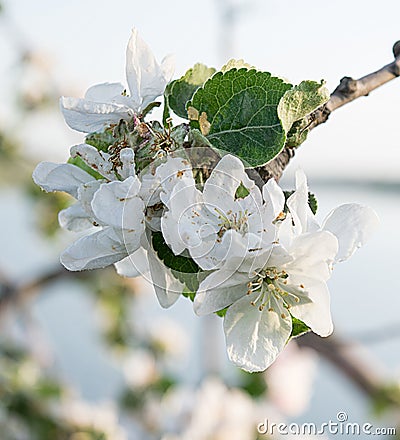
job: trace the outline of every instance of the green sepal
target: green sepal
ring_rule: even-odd
[[[100,180],[105,178],[96,171],[90,167],[78,156],[75,157],[70,157],[67,162],[67,163],[72,164],[80,168],[85,171],[92,176],[97,180]]]
[[[94,147],[100,151],[107,152],[109,146],[113,145],[118,139],[114,136],[112,130],[109,129],[105,131],[100,133],[92,133],[87,135],[85,139],[85,143]]]
[[[309,327],[302,321],[292,316],[292,331],[289,339],[298,337],[307,333],[311,331],[310,327]]]

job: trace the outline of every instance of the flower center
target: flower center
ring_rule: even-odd
[[[266,307],[268,311],[279,313],[276,306],[276,300],[283,300],[283,304],[286,309],[290,309],[292,302],[299,303],[301,298],[286,289],[288,274],[283,270],[279,270],[274,267],[268,267],[254,273],[256,277],[246,285],[248,286],[247,296],[256,293],[256,297],[251,301],[251,305],[258,308],[261,313]],[[284,313],[280,313],[283,319],[287,317]]]
[[[221,238],[227,230],[234,230],[244,235],[248,232],[248,219],[249,215],[247,210],[234,213],[231,211],[229,211],[225,214],[217,208],[214,208],[218,214],[218,218],[220,219],[220,223],[217,225],[221,228],[218,232],[218,236]]]

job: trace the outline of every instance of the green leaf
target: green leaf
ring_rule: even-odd
[[[172,251],[165,241],[161,232],[152,232],[152,241],[153,247],[161,261],[169,268],[171,269],[173,276],[186,285],[188,287],[184,293],[189,297],[197,291],[199,283],[197,275],[201,269],[199,267],[192,258],[181,255],[176,256]]]
[[[196,128],[200,125],[201,133],[205,135],[215,148],[235,154],[245,161],[252,167],[263,165],[275,157],[282,149],[285,143],[286,137],[278,116],[277,108],[281,98],[292,86],[281,79],[272,77],[270,73],[244,69],[232,69],[224,73],[218,72],[197,90],[187,107],[191,114],[191,127]]]
[[[278,106],[278,114],[284,130],[288,133],[294,122],[303,118],[328,101],[330,96],[328,89],[324,85],[324,81],[319,82],[311,81],[303,81],[298,85],[289,90],[285,93]]]
[[[292,332],[290,336],[290,338],[294,338],[302,335],[309,332],[310,328],[302,321],[292,316]]]
[[[85,143],[95,147],[97,149],[101,151],[107,152],[109,146],[115,143],[117,139],[117,138],[113,136],[113,134],[111,130],[107,130],[107,131],[100,133],[92,133],[86,136],[85,141]]]
[[[294,122],[287,135],[286,146],[293,148],[297,147],[303,143],[307,138],[309,131],[308,129],[310,121],[306,117],[298,121]]]
[[[205,81],[215,73],[216,69],[207,67],[203,64],[198,63],[192,68],[187,71],[184,76],[179,79],[172,82],[167,86],[165,94],[166,102],[167,106],[175,112],[179,116],[186,119],[188,118],[186,107],[186,103],[190,100],[197,89],[204,84]]]
[[[87,165],[80,157],[76,156],[77,157],[70,157],[67,162],[67,163],[72,164],[80,168],[85,171],[92,176],[97,180],[99,180],[103,179],[103,176],[102,176],[96,171]]]
[[[256,66],[253,66],[247,63],[242,59],[231,59],[219,70],[224,73],[232,69],[238,69],[245,68],[249,70],[254,70]]]

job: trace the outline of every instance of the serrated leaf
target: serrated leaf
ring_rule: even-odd
[[[281,79],[272,77],[270,73],[244,69],[232,69],[224,73],[218,72],[196,91],[191,101],[187,104],[187,108],[191,107],[197,111],[199,115],[205,114],[210,125],[207,137],[215,148],[235,154],[252,167],[263,165],[275,157],[282,149],[285,143],[286,137],[277,113],[277,107],[282,97],[292,86]],[[191,121],[191,126],[198,129],[198,121]]]
[[[290,337],[291,338],[299,337],[300,336],[310,331],[310,328],[302,321],[292,316],[292,331]]]
[[[255,66],[253,66],[247,63],[242,59],[237,60],[235,59],[231,59],[219,70],[222,72],[226,72],[232,69],[238,69],[245,68],[249,70],[255,69]]]
[[[308,128],[309,124],[307,117],[306,117],[298,121],[294,122],[287,135],[286,146],[293,148],[297,147],[303,143],[307,138],[309,132]]]
[[[284,130],[288,133],[294,122],[303,118],[328,101],[330,97],[329,91],[324,85],[324,81],[318,82],[306,80],[308,81],[303,81],[298,85],[287,91],[282,98],[278,106],[278,114]]]
[[[215,73],[216,69],[207,67],[203,64],[198,63],[192,68],[187,71],[183,77],[170,83],[166,90],[165,96],[166,100],[166,105],[171,109],[180,117],[187,119],[186,103],[190,100],[197,89],[204,84],[205,81]]]

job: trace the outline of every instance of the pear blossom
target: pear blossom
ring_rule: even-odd
[[[221,159],[211,173],[205,183],[202,192],[197,187],[193,175],[185,175],[181,172],[182,179],[169,188],[165,188],[168,178],[161,182],[164,191],[161,196],[167,209],[164,213],[161,220],[161,228],[166,242],[177,256],[187,250],[195,262],[204,270],[212,270],[220,267],[229,255],[239,251],[260,247],[262,241],[273,241],[275,234],[275,227],[272,222],[283,210],[284,202],[284,196],[273,179],[265,185],[262,196],[260,190],[245,172],[243,163],[237,158],[229,154]],[[236,197],[237,191],[242,186],[248,194],[244,197]],[[171,175],[174,180],[175,176]]]
[[[277,222],[277,238],[271,245],[258,250],[232,255],[219,270],[212,273],[202,281],[195,299],[194,307],[197,314],[208,314],[228,307],[224,320],[224,328],[229,358],[243,369],[251,372],[264,370],[275,360],[286,344],[292,332],[292,317],[299,319],[309,326],[311,330],[321,336],[327,336],[333,332],[333,326],[330,311],[330,298],[326,283],[331,275],[333,264],[346,259],[351,256],[355,249],[363,244],[379,222],[374,211],[367,207],[355,204],[342,205],[331,212],[320,227],[308,204],[308,189],[305,175],[299,171],[296,176],[296,191],[287,200],[288,212],[284,220]]]
[[[114,167],[109,154],[104,153],[89,145],[81,144],[71,148],[71,157],[79,157],[91,168],[97,171],[104,179],[97,180],[85,171],[72,164],[57,164],[44,162],[38,165],[33,174],[34,181],[46,191],[65,191],[77,199],[77,203],[59,213],[60,224],[67,229],[75,231],[86,231],[85,235],[68,247],[61,255],[61,262],[68,269],[73,271],[98,268],[107,266],[123,259],[140,248],[140,240],[144,230],[144,214],[145,208],[143,200],[139,196],[140,182],[135,173],[133,149],[128,148],[122,149],[119,155],[119,163]]]
[[[121,119],[129,120],[142,111],[159,96],[163,94],[166,85],[171,79],[174,69],[174,63],[171,56],[165,57],[159,65],[147,44],[141,38],[136,28],[134,28],[128,43],[126,54],[126,77],[129,88],[130,96],[126,92],[126,87],[120,83],[104,83],[92,86],[87,91],[83,99],[68,97],[61,97],[60,106],[66,122],[72,129],[86,133],[102,131],[107,126],[118,123]]]

